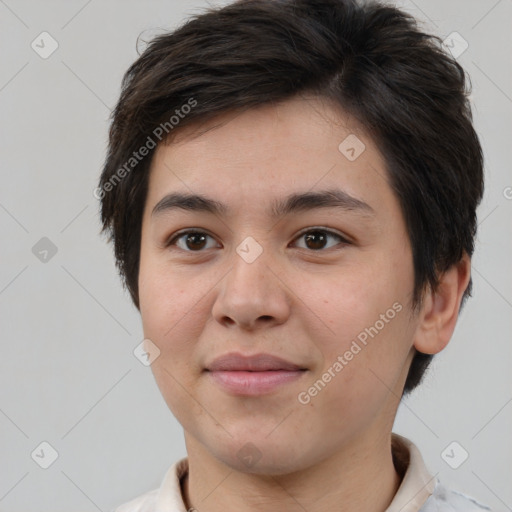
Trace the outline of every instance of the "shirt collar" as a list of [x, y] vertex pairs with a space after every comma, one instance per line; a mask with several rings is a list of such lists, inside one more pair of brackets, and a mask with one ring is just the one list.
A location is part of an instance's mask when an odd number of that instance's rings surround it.
[[414, 443], [402, 436], [392, 433], [392, 451], [395, 467], [400, 474], [405, 473], [399, 488], [392, 501], [385, 512], [418, 512], [432, 493], [436, 484], [436, 478], [429, 473], [426, 467], [420, 452]]
[[[403, 476], [400, 486], [392, 501], [385, 512], [418, 512], [432, 493], [436, 483], [435, 477], [430, 474], [416, 445], [406, 438], [392, 432], [391, 436], [393, 460], [398, 473]], [[173, 464], [166, 472], [157, 496], [156, 511], [170, 510], [177, 512], [187, 512], [181, 491], [181, 480], [188, 471], [188, 457], [184, 457]]]

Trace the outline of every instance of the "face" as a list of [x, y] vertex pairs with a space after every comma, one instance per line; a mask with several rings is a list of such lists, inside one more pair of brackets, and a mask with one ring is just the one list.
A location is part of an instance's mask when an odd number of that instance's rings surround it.
[[[414, 279], [411, 249], [400, 207], [389, 185], [384, 162], [374, 143], [350, 118], [317, 99], [296, 98], [285, 102], [215, 119], [215, 128], [194, 137], [187, 127], [172, 144], [158, 146], [152, 163], [148, 194], [143, 217], [139, 281], [139, 297], [144, 336], [161, 351], [150, 367], [165, 401], [183, 427], [187, 446], [194, 442], [218, 460], [241, 471], [275, 474], [306, 468], [363, 439], [368, 441], [391, 429], [411, 358], [415, 324], [409, 308]], [[215, 358], [234, 352], [249, 356], [264, 353], [281, 358], [303, 368], [280, 383], [266, 388], [227, 388], [207, 369]], [[191, 201], [179, 208], [168, 196], [175, 193], [200, 195], [223, 205], [225, 210], [211, 212]], [[286, 204], [289, 195], [318, 194], [315, 200], [307, 198]], [[249, 468], [241, 455], [249, 452], [259, 460]], [[336, 191], [328, 205], [321, 192]]]

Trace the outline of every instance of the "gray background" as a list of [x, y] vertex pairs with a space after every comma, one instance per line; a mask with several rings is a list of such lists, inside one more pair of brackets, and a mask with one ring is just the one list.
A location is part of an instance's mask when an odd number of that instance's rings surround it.
[[[0, 254], [0, 511], [105, 511], [159, 485], [167, 468], [185, 453], [182, 429], [164, 403], [150, 371], [132, 353], [143, 338], [139, 316], [116, 275], [111, 249], [99, 235], [98, 201], [92, 196], [105, 155], [109, 113], [118, 97], [122, 75], [137, 56], [136, 41], [141, 33], [146, 39], [181, 22], [207, 5], [206, 1], [52, 1], [0, 0], [0, 117], [1, 121]], [[510, 269], [512, 192], [511, 153], [512, 95], [510, 57], [512, 46], [512, 0], [435, 1], [418, 0], [398, 3], [425, 23], [424, 28], [444, 37], [457, 30], [470, 45], [458, 59], [472, 77], [475, 126], [481, 137], [486, 159], [486, 195], [479, 209], [479, 232], [473, 264], [474, 292], [462, 312], [453, 339], [434, 364], [423, 386], [400, 406], [394, 430], [412, 439], [420, 447], [429, 469], [445, 483], [472, 495], [497, 510], [512, 510], [511, 462], [512, 458], [512, 392], [511, 379], [512, 279]], [[454, 440], [468, 451], [470, 457], [457, 469], [450, 468], [440, 454]], [[42, 31], [48, 31], [60, 46], [48, 59], [42, 59], [30, 46]], [[58, 452], [58, 459], [47, 469], [42, 469], [30, 455], [45, 440]], [[48, 237], [58, 250], [41, 261], [31, 250], [41, 238]]]

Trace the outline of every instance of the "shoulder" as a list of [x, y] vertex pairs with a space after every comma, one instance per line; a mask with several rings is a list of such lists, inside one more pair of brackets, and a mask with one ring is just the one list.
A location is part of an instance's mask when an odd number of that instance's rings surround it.
[[169, 467], [165, 475], [159, 488], [147, 492], [109, 511], [110, 512], [154, 512], [171, 509], [174, 510], [185, 510], [181, 493], [181, 480], [188, 471], [188, 458], [184, 457], [173, 464]]
[[156, 504], [158, 492], [158, 489], [154, 489], [143, 494], [135, 498], [130, 501], [125, 503], [110, 511], [111, 512], [154, 512]]
[[433, 493], [427, 500], [424, 505], [420, 510], [420, 512], [475, 512], [492, 511], [489, 507], [479, 502], [475, 499], [461, 492], [448, 488], [438, 481], [437, 480]]

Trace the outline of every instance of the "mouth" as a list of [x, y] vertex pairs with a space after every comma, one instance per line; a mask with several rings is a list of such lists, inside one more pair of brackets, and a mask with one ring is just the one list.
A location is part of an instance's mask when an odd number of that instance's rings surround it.
[[230, 353], [216, 359], [204, 369], [210, 379], [224, 391], [236, 395], [253, 396], [270, 393], [285, 385], [302, 378], [309, 369], [270, 354], [259, 354], [251, 356], [245, 356], [239, 353]]
[[248, 356], [238, 353], [230, 353], [217, 358], [213, 362], [206, 366], [206, 371], [239, 371], [254, 372], [277, 371], [293, 371], [306, 370], [306, 368], [281, 358], [270, 354], [259, 354]]
[[303, 377], [307, 370], [277, 370], [255, 371], [234, 370], [228, 371], [219, 370], [215, 371], [207, 371], [213, 382], [226, 392], [236, 395], [255, 396], [270, 393], [285, 385], [293, 382]]

